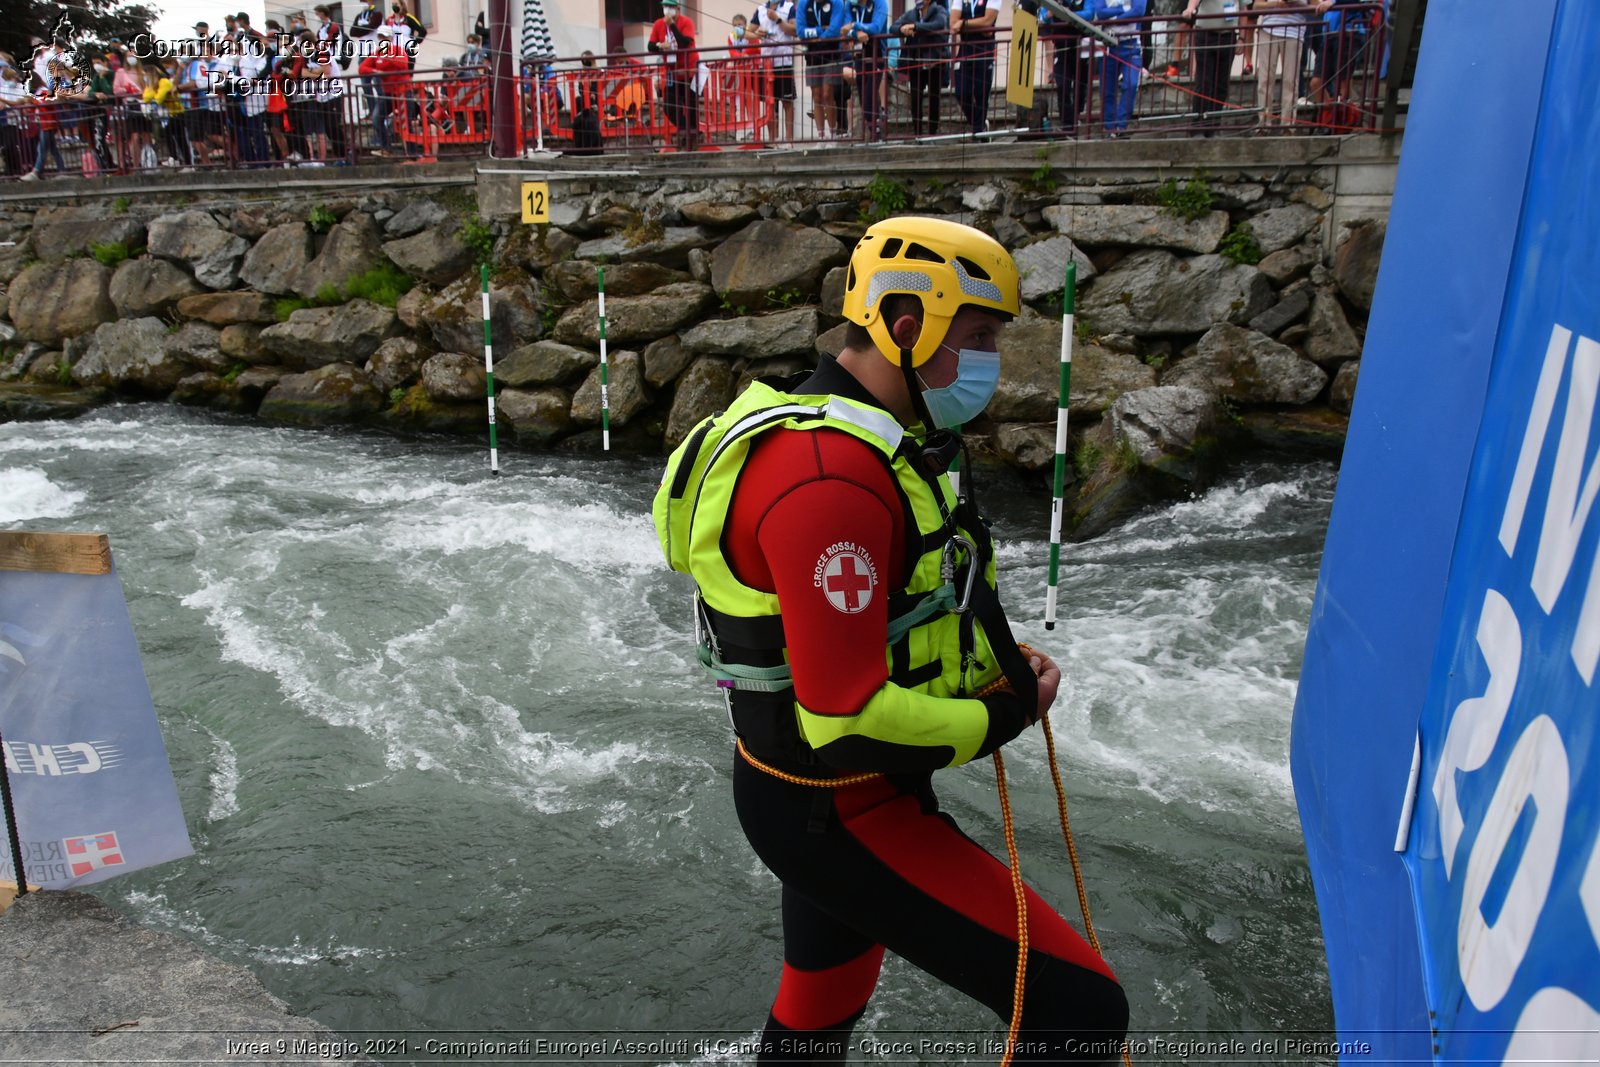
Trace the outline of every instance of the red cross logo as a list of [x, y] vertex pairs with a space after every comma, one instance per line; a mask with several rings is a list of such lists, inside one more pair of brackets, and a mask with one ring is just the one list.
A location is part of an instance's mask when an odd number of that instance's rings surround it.
[[840, 611], [851, 614], [857, 613], [865, 609], [871, 601], [875, 578], [874, 568], [865, 557], [854, 552], [843, 551], [829, 560], [824, 570], [823, 588], [830, 604]]
[[78, 837], [67, 838], [63, 840], [73, 875], [81, 877], [103, 867], [123, 864], [124, 860], [115, 831]]

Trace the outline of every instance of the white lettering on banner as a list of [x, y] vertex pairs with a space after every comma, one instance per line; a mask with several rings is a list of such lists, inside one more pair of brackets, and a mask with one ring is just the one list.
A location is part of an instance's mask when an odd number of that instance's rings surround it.
[[1600, 1062], [1600, 1014], [1584, 1000], [1563, 988], [1552, 986], [1540, 990], [1529, 999], [1516, 1023], [1516, 1028], [1502, 1061], [1509, 1064], [1578, 1064]]
[[1600, 835], [1597, 835], [1579, 890], [1580, 898], [1591, 933], [1597, 945], [1600, 945]]
[[[1493, 786], [1492, 796], [1472, 832], [1456, 926], [1459, 974], [1472, 1005], [1485, 1014], [1499, 1006], [1509, 993], [1551, 899], [1572, 787], [1570, 758], [1558, 723], [1548, 714], [1538, 714], [1521, 733], [1497, 778], [1472, 790], [1474, 797]], [[1544, 615], [1551, 615], [1569, 584], [1600, 490], [1600, 455], [1590, 459], [1590, 439], [1600, 395], [1600, 344], [1556, 323], [1551, 330], [1497, 537], [1507, 556], [1514, 559], [1528, 511], [1541, 505], [1532, 498], [1570, 358], [1571, 372], [1544, 500], [1529, 586]], [[1496, 589], [1485, 588], [1475, 641], [1490, 671], [1483, 695], [1460, 701], [1449, 721], [1433, 785], [1446, 879], [1454, 877], [1458, 848], [1469, 833], [1457, 793], [1459, 776], [1485, 767], [1498, 747], [1518, 681], [1523, 647], [1522, 625], [1508, 599]], [[1555, 984], [1524, 994], [1505, 1062], [1528, 1058], [1522, 1054], [1553, 1047], [1546, 1041], [1554, 1026], [1569, 1031], [1582, 1020], [1568, 1009], [1581, 1003], [1589, 1017], [1598, 1017], [1581, 998]], [[1591, 687], [1600, 657], [1600, 559], [1591, 560], [1581, 603], [1562, 615], [1577, 620], [1569, 654], [1583, 685]], [[1600, 949], [1600, 841], [1592, 846], [1578, 894], [1596, 949]], [[1499, 871], [1531, 801], [1524, 843], [1512, 870]], [[1507, 886], [1493, 923], [1486, 920], [1482, 907], [1493, 883]], [[1579, 1042], [1561, 1049], [1591, 1049], [1600, 1042]]]
[[1498, 538], [1509, 558], [1514, 555], [1537, 464], [1552, 413], [1572, 332], [1558, 324], [1553, 327], [1542, 366]]
[[[1546, 444], [1569, 349], [1572, 353], [1572, 373], [1542, 523], [1531, 588], [1547, 615], [1567, 583], [1579, 543], [1600, 490], [1600, 455], [1583, 468], [1600, 384], [1600, 343], [1580, 335], [1572, 345], [1573, 331], [1557, 324], [1552, 328], [1498, 537], [1508, 556], [1514, 555], [1538, 464]], [[1575, 665], [1586, 685], [1592, 682], [1600, 656], [1600, 561], [1598, 557], [1591, 568], [1570, 651]]]
[[115, 766], [121, 762], [122, 754], [117, 746], [108, 742], [75, 742], [66, 744], [44, 745], [16, 741], [0, 744], [7, 771], [13, 774], [30, 774], [49, 777], [89, 774]]
[[[1565, 820], [1569, 790], [1569, 762], [1558, 728], [1548, 716], [1540, 715], [1527, 727], [1514, 748], [1486, 812], [1466, 869], [1457, 941], [1463, 984], [1477, 1009], [1491, 1011], [1505, 995], [1526, 954], [1553, 880]], [[1534, 802], [1534, 821], [1495, 923], [1486, 923], [1480, 905], [1526, 804]]]
[[1464, 826], [1457, 795], [1456, 772], [1472, 772], [1482, 767], [1494, 750], [1516, 686], [1522, 650], [1521, 632], [1514, 611], [1505, 596], [1490, 588], [1485, 593], [1476, 635], [1478, 647], [1489, 667], [1490, 679], [1483, 695], [1462, 701], [1451, 718], [1432, 789], [1438, 811], [1442, 859], [1447, 877], [1452, 877], [1456, 851]]
[[59, 762], [56, 758], [54, 747], [28, 744], [28, 756], [35, 769], [35, 773], [51, 776], [60, 776], [62, 772]]

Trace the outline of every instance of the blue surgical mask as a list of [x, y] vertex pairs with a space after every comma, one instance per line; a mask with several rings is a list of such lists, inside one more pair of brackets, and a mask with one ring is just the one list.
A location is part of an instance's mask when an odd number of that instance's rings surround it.
[[[1000, 369], [1000, 358], [998, 352], [969, 349], [957, 350], [958, 364], [956, 377], [949, 385], [938, 388], [924, 388], [922, 395], [935, 428], [953, 429], [977, 417], [988, 404], [997, 388]], [[953, 351], [949, 346], [941, 344], [942, 348]]]

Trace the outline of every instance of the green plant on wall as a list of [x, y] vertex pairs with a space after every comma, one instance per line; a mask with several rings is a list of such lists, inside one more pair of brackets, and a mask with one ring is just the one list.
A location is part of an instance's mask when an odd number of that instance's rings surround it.
[[119, 241], [95, 243], [90, 245], [89, 252], [94, 259], [106, 267], [115, 268], [128, 259], [136, 257], [144, 252], [143, 248], [130, 248], [126, 243]]
[[1057, 182], [1053, 176], [1053, 169], [1049, 159], [1049, 150], [1041, 147], [1036, 154], [1041, 163], [1031, 174], [1029, 178], [1029, 184], [1038, 191], [1054, 191], [1057, 187]]
[[1214, 197], [1210, 187], [1202, 176], [1198, 175], [1181, 185], [1174, 179], [1169, 179], [1156, 191], [1156, 202], [1168, 213], [1189, 221], [1199, 220], [1210, 212]]
[[473, 253], [475, 264], [481, 266], [491, 262], [493, 255], [495, 239], [491, 224], [479, 215], [473, 215], [463, 221], [460, 235], [463, 245]]
[[867, 221], [876, 222], [905, 211], [910, 207], [911, 199], [907, 186], [876, 172], [866, 191], [871, 206], [863, 213]]
[[1242, 224], [1224, 236], [1218, 247], [1218, 253], [1237, 264], [1253, 265], [1259, 263], [1263, 256], [1262, 249], [1248, 224]]
[[339, 219], [325, 205], [317, 204], [308, 212], [307, 223], [314, 233], [327, 233]]
[[792, 288], [778, 289], [774, 288], [767, 290], [765, 297], [766, 303], [769, 308], [778, 308], [786, 310], [804, 303], [806, 297], [797, 289]]
[[346, 300], [365, 299], [387, 307], [394, 307], [400, 298], [414, 287], [416, 281], [387, 259], [374, 267], [350, 279], [343, 288], [342, 296]]
[[1086, 480], [1099, 468], [1102, 458], [1102, 451], [1099, 445], [1089, 442], [1082, 442], [1073, 452], [1073, 466], [1079, 480]]

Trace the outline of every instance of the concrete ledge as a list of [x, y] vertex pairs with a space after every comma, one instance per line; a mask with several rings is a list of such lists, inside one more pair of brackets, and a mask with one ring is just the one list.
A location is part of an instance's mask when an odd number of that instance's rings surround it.
[[[38, 893], [20, 897], [0, 918], [0, 943], [4, 943], [9, 979], [0, 1002], [0, 1042], [7, 1062], [142, 1062], [231, 1063], [284, 1059], [294, 1042], [338, 1042], [344, 1039], [315, 1022], [295, 1016], [244, 968], [217, 960], [178, 937], [141, 929], [92, 896], [81, 893]], [[270, 1051], [281, 1038], [285, 1054], [248, 1054], [241, 1043], [266, 1042]]]
[[1259, 182], [1320, 176], [1337, 197], [1344, 169], [1353, 169], [1349, 193], [1381, 200], [1377, 208], [1365, 203], [1359, 215], [1386, 215], [1402, 139], [1364, 135], [1345, 137], [1140, 138], [1114, 141], [971, 141], [803, 147], [785, 149], [568, 157], [551, 153], [529, 160], [479, 160], [477, 167], [479, 211], [488, 218], [519, 215], [521, 181], [551, 181], [553, 199], [563, 196], [565, 183], [655, 185], [665, 181], [765, 181], [805, 186], [818, 180], [865, 184], [877, 173], [898, 178], [936, 178], [953, 184], [982, 182], [991, 178], [1026, 179], [1046, 163], [1060, 183], [1160, 181], [1203, 171], [1218, 178], [1241, 174]]

